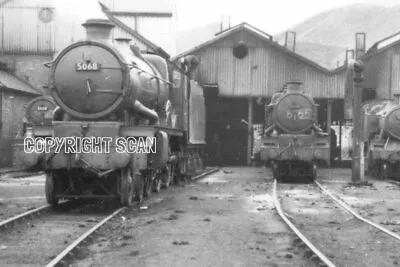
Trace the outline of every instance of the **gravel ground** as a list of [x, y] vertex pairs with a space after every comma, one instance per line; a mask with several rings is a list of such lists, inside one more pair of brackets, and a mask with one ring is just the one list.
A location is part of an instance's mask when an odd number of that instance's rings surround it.
[[116, 209], [113, 205], [101, 205], [101, 203], [81, 205], [71, 203], [70, 205], [66, 205], [56, 211], [48, 211], [34, 218], [5, 229], [1, 229], [0, 250], [0, 266], [45, 266], [57, 255], [80, 236], [98, 222]]
[[[311, 262], [303, 256], [304, 251], [294, 245], [295, 237], [281, 221], [273, 208], [271, 193], [272, 187], [272, 176], [270, 170], [262, 168], [231, 167], [184, 186], [174, 186], [157, 194], [153, 193], [152, 197], [140, 207], [135, 205], [124, 214], [114, 219], [97, 233], [92, 244], [83, 249], [73, 266], [314, 266]], [[284, 207], [293, 220], [303, 219], [302, 227], [316, 240], [327, 240], [319, 244], [329, 250], [327, 254], [336, 262], [341, 259], [347, 260], [342, 266], [377, 266], [379, 261], [371, 262], [364, 260], [372, 255], [383, 260], [379, 265], [384, 266], [397, 266], [400, 262], [400, 257], [395, 254], [400, 244], [395, 239], [377, 234], [374, 229], [366, 229], [349, 214], [343, 213], [325, 201], [321, 201], [321, 195], [317, 190], [309, 192], [306, 185], [292, 185], [290, 201], [284, 202]], [[400, 186], [368, 178], [372, 186], [356, 187], [348, 185], [351, 175], [351, 169], [320, 169], [318, 179], [323, 185], [338, 193], [341, 198], [364, 216], [400, 234]], [[44, 204], [44, 176], [16, 179], [0, 176], [0, 220]], [[314, 218], [318, 218], [322, 231], [317, 231], [311, 226], [317, 224]], [[369, 232], [369, 237], [365, 234], [358, 236], [362, 231]], [[355, 248], [362, 248], [358, 253]]]
[[349, 184], [351, 174], [351, 170], [342, 170], [342, 173], [348, 175], [338, 175], [330, 171], [326, 170], [326, 175], [320, 179], [321, 183], [322, 184], [333, 191], [343, 200], [351, 206], [352, 208], [363, 216], [375, 222], [380, 224], [389, 229], [400, 234], [400, 186], [389, 182], [375, 179], [372, 177], [367, 177], [368, 182], [372, 185], [366, 186], [354, 186]]
[[[400, 186], [393, 184], [388, 181], [379, 180], [369, 176], [366, 176], [367, 181], [372, 184], [368, 186], [354, 186], [349, 184], [351, 176], [351, 169], [338, 170], [340, 171], [325, 170], [320, 180], [322, 184], [334, 192], [357, 212], [364, 217], [400, 235]], [[400, 265], [400, 255], [387, 260], [395, 266]], [[395, 241], [394, 248], [396, 249], [400, 248], [400, 242], [390, 236], [394, 243]]]
[[306, 185], [302, 184], [291, 185], [287, 184], [279, 185], [283, 203], [283, 207], [297, 227], [309, 238], [312, 243], [331, 259], [331, 261], [339, 266], [350, 266], [354, 267], [375, 266], [392, 266], [399, 261], [398, 250], [399, 242], [378, 230], [360, 221], [346, 211], [339, 207], [336, 203], [323, 193], [313, 184]]
[[146, 209], [140, 210], [136, 207], [106, 226], [99, 233], [94, 243], [87, 248], [85, 258], [75, 262], [75, 266], [314, 266], [307, 259], [303, 258], [303, 252], [293, 245], [294, 236], [280, 220], [274, 211], [270, 195], [272, 187], [270, 170], [253, 168], [227, 168], [195, 183], [187, 184], [183, 187], [172, 187], [152, 197], [145, 205]]
[[10, 174], [6, 174], [1, 176], [0, 177], [0, 221], [11, 217], [26, 211], [42, 206], [46, 204], [44, 193], [44, 175], [31, 177], [14, 179]]

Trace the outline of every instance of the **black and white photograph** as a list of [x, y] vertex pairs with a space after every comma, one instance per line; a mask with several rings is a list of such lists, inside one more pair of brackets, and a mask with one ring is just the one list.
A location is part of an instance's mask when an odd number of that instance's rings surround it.
[[286, 267], [387, 267], [400, 265], [400, 86], [400, 0], [284, 0], [280, 1], [178, 0], [0, 0], [0, 267], [40, 266], [98, 267], [102, 266], [175, 267]]

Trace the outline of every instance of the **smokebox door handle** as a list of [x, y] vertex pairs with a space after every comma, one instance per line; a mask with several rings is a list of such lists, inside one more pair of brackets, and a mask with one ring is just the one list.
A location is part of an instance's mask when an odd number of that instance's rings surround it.
[[118, 94], [122, 94], [122, 92], [120, 91], [115, 91], [111, 89], [96, 89], [96, 92], [105, 93], [116, 94], [120, 95]]

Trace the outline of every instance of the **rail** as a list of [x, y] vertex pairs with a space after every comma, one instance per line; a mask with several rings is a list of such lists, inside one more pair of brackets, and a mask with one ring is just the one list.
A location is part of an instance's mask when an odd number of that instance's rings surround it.
[[385, 233], [393, 237], [398, 240], [400, 240], [400, 236], [389, 230], [383, 227], [378, 224], [371, 221], [363, 217], [348, 206], [347, 204], [336, 197], [328, 189], [321, 185], [318, 181], [314, 181], [315, 184], [325, 193], [333, 200], [338, 204], [344, 209], [350, 213], [355, 217], [361, 221], [368, 224]]
[[38, 208], [22, 213], [13, 217], [7, 219], [0, 222], [0, 228], [5, 228], [9, 225], [23, 219], [27, 218], [28, 216], [32, 216], [38, 214], [47, 210], [50, 209], [51, 206], [49, 205], [45, 205]]
[[329, 267], [335, 267], [335, 264], [334, 264], [319, 250], [301, 233], [299, 229], [295, 227], [284, 213], [281, 207], [277, 194], [277, 180], [274, 180], [273, 193], [273, 198], [277, 213], [282, 219], [289, 227], [301, 240], [320, 260], [324, 264]]
[[126, 210], [126, 207], [122, 207], [117, 210], [111, 214], [95, 225], [83, 234], [65, 249], [59, 254], [49, 263], [45, 266], [48, 267], [52, 267], [62, 263], [66, 256], [69, 254], [76, 248], [86, 239], [98, 229], [110, 220], [125, 210]]

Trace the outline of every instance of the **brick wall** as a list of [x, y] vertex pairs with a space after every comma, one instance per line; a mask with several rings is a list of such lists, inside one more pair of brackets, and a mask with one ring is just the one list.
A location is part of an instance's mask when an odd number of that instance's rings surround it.
[[1, 132], [3, 137], [8, 138], [14, 138], [17, 134], [17, 133], [21, 128], [22, 124], [22, 120], [25, 112], [25, 107], [28, 102], [35, 97], [18, 93], [15, 93], [11, 91], [3, 91], [2, 96], [2, 127]]
[[35, 97], [27, 95], [18, 93], [11, 91], [0, 89], [1, 102], [1, 120], [2, 124], [0, 126], [0, 167], [10, 167], [12, 164], [12, 148], [11, 144], [13, 140], [16, 136], [18, 132], [22, 127], [22, 122], [25, 111], [25, 107], [28, 102]]
[[7, 54], [1, 57], [0, 61], [5, 62], [9, 68], [13, 71], [16, 76], [25, 81], [40, 91], [46, 94], [48, 93], [48, 90], [42, 87], [48, 84], [48, 77], [49, 69], [43, 66], [43, 63], [50, 62], [54, 56], [50, 55], [31, 55]]

